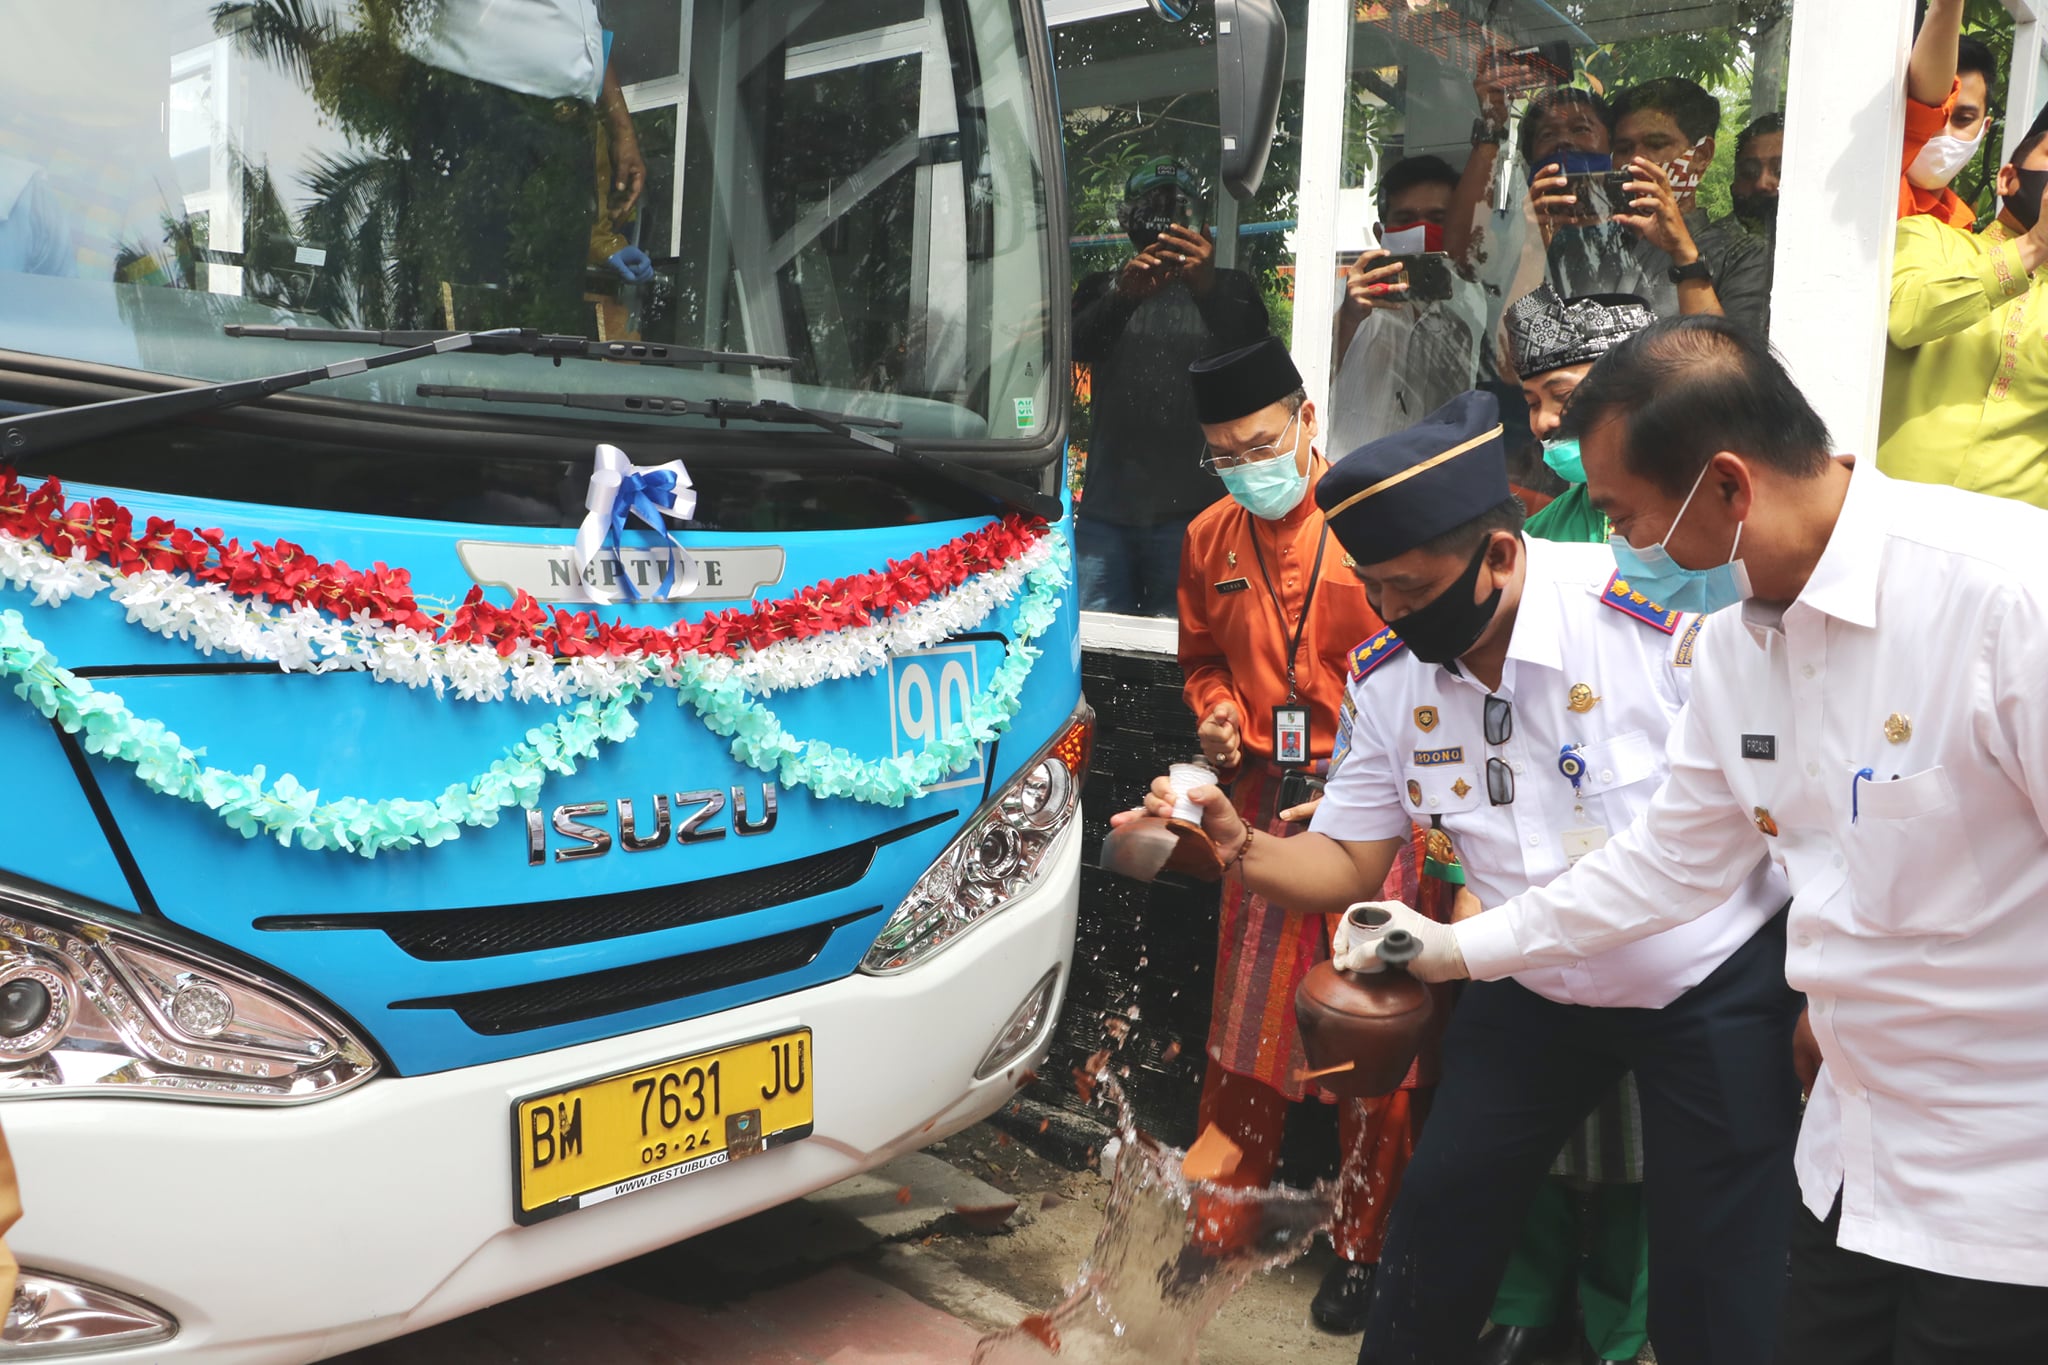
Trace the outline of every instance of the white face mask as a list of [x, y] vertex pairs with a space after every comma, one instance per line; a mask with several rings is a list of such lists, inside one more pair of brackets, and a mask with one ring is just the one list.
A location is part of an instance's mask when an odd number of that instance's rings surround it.
[[1946, 130], [1927, 141], [1907, 169], [1906, 174], [1911, 184], [1923, 190], [1934, 191], [1946, 188], [1977, 151], [1981, 143], [1987, 120], [1980, 119], [1976, 126], [1976, 136], [1966, 141]]

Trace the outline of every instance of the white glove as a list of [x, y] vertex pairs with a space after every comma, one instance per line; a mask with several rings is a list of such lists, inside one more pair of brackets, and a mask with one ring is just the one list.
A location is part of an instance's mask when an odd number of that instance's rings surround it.
[[[1402, 929], [1418, 941], [1421, 951], [1406, 967], [1410, 974], [1427, 983], [1463, 979], [1469, 975], [1452, 926], [1431, 920], [1399, 901], [1356, 902], [1339, 918], [1332, 939], [1332, 963], [1340, 971], [1371, 971], [1378, 966], [1377, 947], [1387, 933]], [[1385, 924], [1368, 928], [1353, 925], [1349, 911], [1367, 908], [1383, 911], [1390, 917]]]

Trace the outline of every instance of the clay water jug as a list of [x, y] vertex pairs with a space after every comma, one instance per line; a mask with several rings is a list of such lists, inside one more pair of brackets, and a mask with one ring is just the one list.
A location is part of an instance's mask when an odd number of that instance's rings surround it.
[[[1297, 1022], [1310, 1071], [1325, 1072], [1316, 1082], [1339, 1097], [1362, 1098], [1388, 1094], [1398, 1089], [1417, 1055], [1433, 1002], [1427, 986], [1404, 970], [1420, 951], [1420, 943], [1406, 931], [1392, 929], [1378, 938], [1378, 967], [1367, 971], [1339, 971], [1328, 961], [1317, 964], [1302, 981], [1295, 996]], [[1354, 936], [1382, 928], [1392, 917], [1377, 907], [1357, 906], [1347, 912]]]

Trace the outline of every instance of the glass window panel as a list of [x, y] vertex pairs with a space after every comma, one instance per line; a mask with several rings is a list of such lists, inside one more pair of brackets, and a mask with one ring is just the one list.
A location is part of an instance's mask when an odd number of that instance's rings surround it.
[[[1773, 156], [1773, 120], [1784, 108], [1792, 0], [1684, 0], [1652, 7], [1612, 0], [1553, 5], [1537, 0], [1360, 0], [1351, 29], [1336, 243], [1339, 290], [1331, 337], [1329, 447], [1337, 454], [1407, 426], [1474, 384], [1497, 385], [1508, 421], [1513, 479], [1534, 507], [1568, 488], [1542, 461], [1536, 438], [1554, 429], [1566, 397], [1604, 338], [1578, 335], [1601, 320], [1617, 335], [1644, 316], [1718, 311], [1759, 332], [1768, 331], [1776, 173], [1737, 178], [1739, 159]], [[1673, 268], [1703, 260], [1710, 281], [1673, 282]], [[1632, 296], [1647, 314], [1613, 310], [1613, 296]], [[1609, 300], [1603, 315], [1573, 303], [1596, 295]], [[1628, 170], [1638, 155], [1656, 164], [1654, 174]]]
[[[1292, 331], [1294, 269], [1291, 242], [1300, 169], [1303, 41], [1307, 23], [1307, 0], [1282, 0], [1291, 41], [1274, 153], [1257, 197], [1241, 204], [1221, 188], [1215, 48], [1206, 8], [1185, 24], [1169, 24], [1144, 9], [1078, 21], [1054, 30], [1066, 151], [1076, 367], [1070, 474], [1079, 503], [1078, 556], [1083, 608], [1172, 617], [1181, 537], [1193, 516], [1225, 493], [1218, 479], [1201, 467], [1202, 440], [1185, 371], [1190, 362], [1274, 334], [1286, 340]], [[1145, 253], [1164, 224], [1200, 229], [1213, 258], [1190, 269], [1170, 241]]]

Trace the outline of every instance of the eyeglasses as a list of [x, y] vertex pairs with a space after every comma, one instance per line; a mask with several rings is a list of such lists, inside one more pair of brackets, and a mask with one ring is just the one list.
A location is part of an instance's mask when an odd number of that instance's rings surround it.
[[1276, 442], [1259, 445], [1237, 453], [1219, 452], [1205, 444], [1200, 466], [1213, 474], [1293, 453], [1295, 446], [1288, 438], [1300, 419], [1298, 409]]
[[[1490, 745], [1503, 745], [1513, 737], [1513, 706], [1508, 699], [1489, 695], [1484, 702], [1483, 729], [1486, 742]], [[1511, 805], [1515, 796], [1514, 771], [1507, 761], [1498, 757], [1489, 757], [1486, 767], [1486, 778], [1489, 801], [1494, 806]]]

